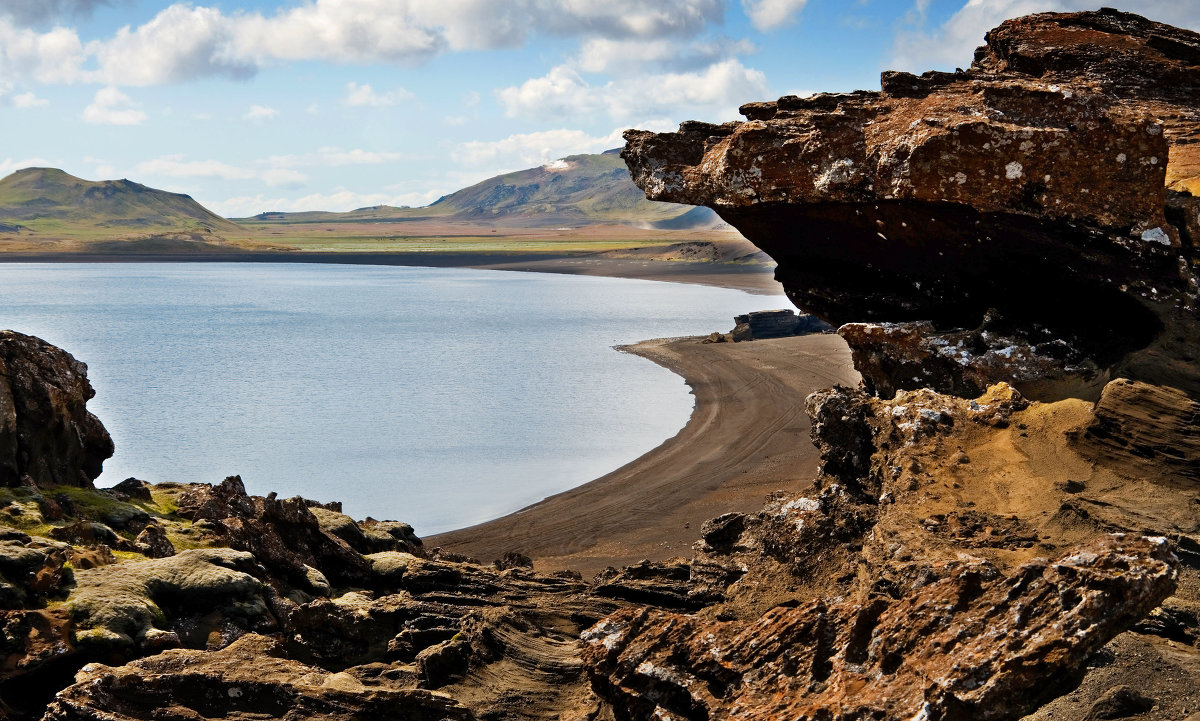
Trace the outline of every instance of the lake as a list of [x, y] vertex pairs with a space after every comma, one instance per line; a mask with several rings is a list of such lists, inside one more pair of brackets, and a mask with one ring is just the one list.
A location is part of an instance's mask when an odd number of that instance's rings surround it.
[[644, 359], [616, 351], [611, 346], [652, 338], [728, 331], [736, 314], [790, 305], [784, 296], [758, 296], [727, 289], [639, 280], [478, 270], [374, 266], [234, 263], [56, 264], [0, 264], [0, 326], [42, 337], [87, 363], [97, 395], [88, 406], [108, 428], [118, 449], [96, 484], [105, 487], [131, 476], [149, 481], [212, 482], [239, 473], [252, 493], [340, 500], [350, 516], [407, 521], [423, 536], [494, 518], [619, 468], [678, 432], [692, 412], [692, 395], [679, 377]]

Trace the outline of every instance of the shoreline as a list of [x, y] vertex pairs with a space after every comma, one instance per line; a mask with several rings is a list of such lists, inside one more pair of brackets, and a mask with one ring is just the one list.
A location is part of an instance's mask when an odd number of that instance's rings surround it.
[[306, 263], [478, 269], [596, 276], [695, 284], [734, 289], [761, 295], [783, 295], [782, 285], [775, 281], [773, 267], [759, 265], [677, 260], [649, 260], [610, 258], [595, 254], [572, 254], [536, 251], [484, 253], [455, 252], [367, 253], [311, 252], [246, 252], [168, 253], [31, 253], [17, 252], [0, 254], [0, 263], [204, 263], [226, 262], [247, 263]]
[[818, 454], [811, 442], [804, 401], [809, 393], [839, 383], [852, 385], [859, 382], [844, 341], [834, 333], [737, 343], [703, 344], [698, 337], [644, 341], [621, 349], [648, 359], [682, 376], [696, 398], [693, 414], [680, 432], [644, 455], [602, 477], [550, 497], [508, 515], [470, 527], [425, 537], [426, 545], [474, 557], [485, 563], [513, 550], [531, 557], [540, 573], [568, 569], [588, 575], [613, 567], [689, 555], [704, 521], [727, 512], [757, 512], [770, 494], [778, 490], [797, 492], [807, 487], [816, 473]]

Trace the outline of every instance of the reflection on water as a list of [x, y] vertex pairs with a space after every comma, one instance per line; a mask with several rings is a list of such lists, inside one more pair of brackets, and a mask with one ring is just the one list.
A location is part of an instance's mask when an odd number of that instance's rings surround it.
[[106, 424], [118, 448], [97, 484], [109, 486], [131, 475], [149, 481], [215, 481], [240, 473], [251, 492], [343, 501], [350, 515], [405, 520], [424, 535], [487, 520], [608, 472], [656, 446], [686, 423], [693, 399], [680, 379], [648, 361], [612, 350], [610, 346], [655, 337], [702, 334], [730, 328], [733, 314], [786, 305], [786, 299], [697, 286], [604, 278], [452, 269], [336, 265], [223, 264], [0, 264], [0, 326], [43, 337], [86, 362], [97, 396], [88, 406]]

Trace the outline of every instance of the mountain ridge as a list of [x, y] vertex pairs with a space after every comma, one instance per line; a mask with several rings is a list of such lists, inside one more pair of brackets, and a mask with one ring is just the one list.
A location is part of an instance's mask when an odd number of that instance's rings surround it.
[[141, 234], [182, 233], [210, 236], [244, 232], [239, 226], [209, 210], [188, 195], [156, 189], [127, 179], [95, 181], [84, 180], [57, 168], [32, 167], [16, 171], [0, 180], [0, 224], [13, 228], [35, 232], [101, 234], [105, 231]]
[[658, 229], [711, 229], [727, 227], [710, 209], [647, 200], [631, 179], [627, 168], [615, 149], [598, 154], [574, 154], [534, 167], [497, 175], [440, 197], [428, 206], [411, 208], [382, 205], [369, 206], [342, 213], [313, 211], [292, 213], [269, 211], [250, 217], [232, 219], [238, 222], [301, 223], [308, 222], [399, 222], [432, 218], [468, 222], [483, 222], [515, 226], [540, 227], [613, 223]]

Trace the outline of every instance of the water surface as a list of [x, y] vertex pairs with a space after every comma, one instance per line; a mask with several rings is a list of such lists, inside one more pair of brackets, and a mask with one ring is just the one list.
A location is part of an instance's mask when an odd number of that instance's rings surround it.
[[680, 378], [644, 359], [615, 351], [611, 346], [656, 337], [703, 334], [731, 328], [733, 314], [787, 305], [786, 299], [702, 286], [607, 278], [460, 269], [296, 264], [0, 264], [0, 326], [43, 337], [86, 362], [97, 396], [88, 406], [107, 426], [118, 448], [97, 485], [111, 485], [131, 475], [149, 481], [216, 481], [240, 473], [250, 492], [342, 501], [350, 515], [409, 521], [424, 535], [491, 519], [606, 473], [652, 449], [681, 428], [691, 413], [692, 397]]

